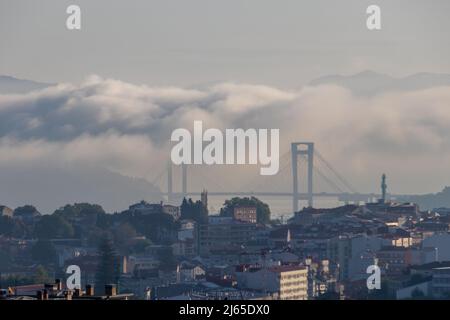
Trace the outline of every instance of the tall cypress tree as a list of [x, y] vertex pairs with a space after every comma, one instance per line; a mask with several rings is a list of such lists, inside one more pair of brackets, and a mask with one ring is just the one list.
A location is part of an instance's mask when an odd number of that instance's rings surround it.
[[181, 208], [180, 206], [181, 219], [189, 219], [190, 217], [190, 213], [189, 209], [190, 209], [187, 199], [184, 197], [182, 201]]
[[98, 251], [99, 255], [99, 263], [96, 274], [96, 287], [99, 292], [104, 292], [104, 288], [106, 284], [117, 284], [119, 277], [119, 271], [118, 258], [113, 246], [113, 242], [110, 238], [106, 237], [100, 243]]
[[208, 210], [201, 201], [192, 202], [194, 201], [190, 197], [188, 201], [185, 197], [183, 200], [181, 206], [181, 218], [184, 219], [190, 219], [194, 220], [199, 223], [206, 223], [208, 219]]

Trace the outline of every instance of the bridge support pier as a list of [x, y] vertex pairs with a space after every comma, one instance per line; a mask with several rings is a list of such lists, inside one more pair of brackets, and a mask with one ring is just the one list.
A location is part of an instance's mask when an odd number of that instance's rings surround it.
[[170, 202], [174, 200], [173, 189], [173, 180], [172, 167], [172, 163], [169, 159], [167, 166], [167, 172], [168, 184], [167, 182], [168, 190], [168, 198], [167, 196], [168, 202]]
[[181, 166], [182, 174], [182, 191], [183, 197], [186, 197], [187, 195], [187, 166], [186, 164], [182, 164]]
[[[301, 143], [292, 143], [291, 146], [292, 167], [293, 183], [293, 211], [296, 212], [299, 210], [298, 204], [300, 200], [299, 192], [298, 177], [298, 155], [307, 155], [307, 199], [309, 207], [313, 207], [313, 169], [314, 147], [314, 143]], [[305, 147], [306, 145], [306, 149], [298, 147]]]
[[[168, 201], [170, 202], [175, 200], [175, 196], [173, 188], [173, 165], [171, 161], [169, 160], [167, 168], [167, 172], [168, 184], [167, 182], [168, 190]], [[182, 163], [181, 168], [181, 173], [182, 179], [181, 183], [182, 197], [186, 197], [187, 195], [187, 165]]]

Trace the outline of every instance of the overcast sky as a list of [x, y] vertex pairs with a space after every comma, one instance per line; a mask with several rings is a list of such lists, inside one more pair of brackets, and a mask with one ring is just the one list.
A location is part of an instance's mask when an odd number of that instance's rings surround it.
[[[291, 87], [298, 87], [316, 77], [336, 73], [349, 74], [368, 69], [399, 76], [425, 71], [450, 73], [450, 41], [448, 41], [450, 0], [345, 0], [339, 1], [309, 0], [161, 0], [0, 0], [0, 73], [47, 82], [80, 81], [91, 73], [135, 83], [182, 85], [194, 85], [227, 80]], [[69, 4], [78, 4], [82, 10], [82, 31], [68, 31], [65, 26], [66, 9]], [[382, 10], [382, 30], [374, 32], [366, 29], [366, 8], [371, 4], [379, 4]]]

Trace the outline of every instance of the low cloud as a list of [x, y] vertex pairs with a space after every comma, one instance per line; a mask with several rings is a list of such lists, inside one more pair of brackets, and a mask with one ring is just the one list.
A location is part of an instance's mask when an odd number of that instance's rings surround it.
[[[330, 84], [303, 88], [294, 92], [265, 86], [230, 83], [222, 83], [199, 89], [139, 86], [115, 80], [92, 76], [79, 85], [62, 84], [26, 94], [0, 95], [0, 166], [3, 170], [20, 165], [38, 168], [43, 164], [61, 167], [68, 166], [98, 166], [130, 177], [142, 177], [150, 181], [165, 167], [170, 147], [170, 134], [176, 127], [192, 128], [193, 120], [203, 120], [205, 127], [228, 128], [280, 128], [282, 153], [287, 152], [291, 141], [313, 141], [326, 159], [361, 191], [376, 191], [379, 177], [385, 171], [391, 179], [391, 192], [435, 192], [449, 182], [448, 165], [450, 158], [450, 87], [438, 87], [406, 92], [391, 92], [369, 97], [354, 96], [348, 89]], [[235, 187], [247, 185], [248, 179], [256, 170], [246, 167], [240, 168], [218, 168], [207, 171], [216, 182], [221, 179]], [[287, 190], [291, 181], [281, 181]], [[193, 187], [198, 187], [192, 178]]]

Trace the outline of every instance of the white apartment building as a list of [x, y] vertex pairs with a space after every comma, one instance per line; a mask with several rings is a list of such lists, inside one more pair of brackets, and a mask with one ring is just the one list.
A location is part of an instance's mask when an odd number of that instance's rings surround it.
[[252, 268], [244, 269], [236, 273], [237, 277], [238, 285], [243, 288], [260, 291], [267, 293], [276, 294], [280, 300], [308, 300], [307, 290], [308, 288], [307, 268], [302, 266], [296, 266], [288, 265], [284, 266], [280, 265], [264, 268]]

